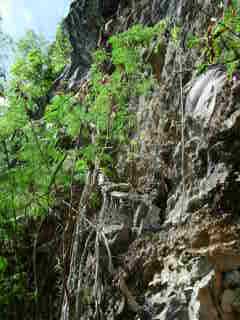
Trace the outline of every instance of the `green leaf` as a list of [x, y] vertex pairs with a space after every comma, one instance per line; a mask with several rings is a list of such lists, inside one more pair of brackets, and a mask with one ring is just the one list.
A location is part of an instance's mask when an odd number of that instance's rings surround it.
[[0, 273], [6, 272], [5, 271], [6, 269], [8, 264], [6, 258], [5, 258], [1, 256], [0, 257]]
[[191, 48], [189, 49], [196, 47], [198, 47], [200, 43], [200, 41], [201, 41], [199, 37], [196, 36], [191, 34], [191, 35], [188, 36], [187, 43], [188, 48]]

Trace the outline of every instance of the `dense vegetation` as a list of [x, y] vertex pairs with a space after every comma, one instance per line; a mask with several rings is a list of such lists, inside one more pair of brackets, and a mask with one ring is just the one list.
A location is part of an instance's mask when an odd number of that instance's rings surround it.
[[[60, 86], [56, 91], [54, 81], [62, 70], [69, 57], [70, 49], [62, 30], [58, 29], [56, 40], [53, 44], [48, 45], [44, 39], [30, 30], [18, 44], [16, 60], [11, 70], [11, 77], [6, 94], [6, 107], [0, 118], [0, 175], [1, 179], [0, 208], [0, 241], [12, 254], [11, 259], [0, 257], [0, 279], [1, 305], [16, 304], [38, 299], [36, 288], [31, 289], [26, 285], [29, 281], [25, 264], [21, 259], [19, 252], [23, 235], [24, 222], [31, 218], [41, 222], [39, 218], [49, 215], [59, 201], [59, 194], [65, 200], [77, 184], [81, 188], [87, 172], [97, 164], [98, 168], [113, 180], [118, 178], [114, 168], [115, 157], [122, 145], [128, 143], [129, 135], [134, 126], [134, 117], [128, 111], [128, 98], [148, 93], [153, 82], [150, 65], [144, 62], [143, 48], [147, 47], [154, 38], [159, 38], [156, 47], [160, 46], [165, 24], [161, 22], [154, 27], [144, 28], [138, 24], [127, 32], [111, 38], [109, 42], [111, 49], [99, 49], [94, 53], [90, 79], [86, 82], [78, 93], [64, 93]], [[93, 194], [91, 207], [97, 207], [99, 200]], [[6, 309], [0, 308], [3, 316]]]
[[[189, 48], [196, 47], [201, 50], [203, 58], [203, 62], [198, 66], [200, 71], [204, 70], [209, 66], [213, 64], [220, 64], [225, 66], [230, 77], [239, 69], [240, 61], [240, 9], [238, 1], [231, 1], [229, 6], [226, 7], [221, 18], [212, 18], [206, 33], [200, 36], [199, 35], [189, 36]], [[204, 11], [203, 14], [207, 14]]]
[[58, 27], [55, 43], [49, 45], [42, 37], [37, 35], [32, 31], [27, 32], [24, 38], [17, 43], [15, 62], [12, 67], [8, 86], [4, 94], [6, 103], [1, 112], [0, 123], [0, 174], [1, 184], [0, 227], [0, 240], [3, 253], [5, 249], [10, 256], [6, 260], [6, 257], [0, 257], [0, 303], [1, 307], [0, 316], [4, 318], [7, 305], [14, 306], [24, 300], [31, 300], [35, 297], [34, 290], [27, 289], [27, 271], [19, 251], [23, 237], [23, 226], [28, 217], [47, 213], [51, 205], [52, 198], [50, 190], [50, 183], [55, 166], [61, 155], [56, 146], [57, 137], [52, 136], [52, 132], [46, 128], [47, 124], [43, 120], [44, 109], [49, 100], [49, 93], [57, 76], [63, 69], [65, 63], [69, 57], [70, 47], [61, 27]]

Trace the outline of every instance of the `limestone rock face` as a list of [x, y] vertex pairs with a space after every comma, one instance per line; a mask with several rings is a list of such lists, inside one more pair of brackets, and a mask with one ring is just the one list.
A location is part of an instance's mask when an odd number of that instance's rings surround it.
[[65, 71], [63, 76], [65, 80], [70, 80], [69, 86], [72, 87], [76, 81], [80, 80], [86, 74], [89, 69], [91, 62], [91, 54], [96, 47], [101, 20], [101, 16], [100, 5], [98, 1], [94, 0], [73, 0], [70, 7], [69, 13], [65, 19], [64, 22], [65, 27], [69, 35], [69, 37], [72, 47], [71, 59], [71, 63]]
[[69, 81], [69, 87], [72, 88], [79, 84], [80, 80], [86, 75], [90, 67], [92, 59], [91, 55], [96, 48], [99, 39], [101, 26], [103, 25], [104, 21], [111, 18], [116, 12], [119, 6], [119, 0], [73, 0], [71, 3], [69, 12], [64, 21], [64, 25], [67, 32], [72, 46], [71, 61], [70, 65], [65, 70], [61, 77], [63, 79]]
[[[186, 48], [186, 39], [189, 32], [205, 30], [210, 23], [209, 16], [218, 17], [223, 13], [217, 5], [218, 1], [156, 0], [125, 1], [75, 0], [65, 21], [73, 48], [72, 61], [64, 76], [72, 86], [88, 72], [91, 61], [91, 52], [97, 45], [100, 30], [107, 21], [113, 19], [111, 33], [127, 30], [132, 24], [141, 23], [150, 25], [165, 17], [170, 17], [170, 26], [179, 21], [182, 25], [181, 51], [167, 38], [164, 58], [155, 65], [161, 65], [157, 72], [158, 83], [147, 97], [137, 97], [129, 102], [129, 109], [136, 114], [137, 128], [134, 137], [139, 143], [139, 149], [135, 163], [134, 191], [130, 188], [122, 190], [114, 189], [109, 194], [109, 205], [106, 211], [107, 226], [104, 232], [109, 241], [115, 265], [113, 279], [104, 278], [107, 282], [102, 290], [105, 296], [102, 319], [113, 320], [137, 319], [184, 320], [236, 320], [240, 319], [240, 158], [240, 82], [227, 80], [225, 69], [221, 66], [213, 66], [202, 75], [197, 76], [193, 67], [199, 57], [197, 52], [189, 54]], [[128, 176], [129, 164], [124, 151], [119, 157], [117, 168], [121, 177]], [[92, 314], [91, 305], [87, 305], [81, 320], [95, 319]], [[182, 75], [184, 108], [184, 115], [181, 114], [180, 74]], [[182, 63], [186, 68], [180, 73], [179, 54]], [[184, 124], [184, 140], [181, 130]], [[184, 164], [182, 160], [182, 152], [184, 148]]]

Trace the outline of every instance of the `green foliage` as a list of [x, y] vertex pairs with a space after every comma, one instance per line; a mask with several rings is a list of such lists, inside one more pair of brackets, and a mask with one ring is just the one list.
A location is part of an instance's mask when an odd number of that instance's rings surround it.
[[200, 39], [199, 37], [192, 34], [189, 34], [188, 37], [188, 48], [190, 48], [191, 49], [200, 45]]
[[25, 37], [20, 40], [17, 45], [17, 50], [16, 59], [11, 69], [11, 86], [10, 88], [13, 92], [13, 96], [16, 97], [16, 94], [23, 96], [23, 94], [25, 98], [31, 99], [31, 102], [34, 106], [34, 102], [39, 98], [45, 95], [48, 91], [55, 77], [54, 73], [51, 66], [51, 61], [50, 57], [48, 53], [48, 45], [46, 41], [40, 36], [39, 36], [32, 31], [28, 31], [25, 36]]
[[179, 41], [181, 29], [179, 28], [181, 27], [175, 26], [171, 29], [171, 36], [172, 40], [176, 43]]
[[[151, 41], [155, 38], [162, 38], [166, 23], [162, 22], [153, 27], [144, 27], [141, 25], [137, 25], [125, 32], [117, 35], [110, 38], [109, 42], [112, 47], [111, 55], [103, 50], [98, 50], [94, 56], [94, 63], [91, 69], [92, 80], [91, 81], [91, 88], [87, 100], [89, 115], [88, 119], [97, 132], [96, 141], [97, 144], [95, 149], [103, 164], [107, 165], [112, 162], [111, 156], [115, 148], [124, 143], [128, 143], [128, 136], [131, 129], [134, 125], [133, 116], [129, 114], [127, 107], [130, 97], [136, 96], [147, 93], [153, 83], [153, 78], [145, 73], [146, 69], [150, 71], [150, 67], [144, 60], [142, 53], [143, 49], [150, 46]], [[105, 62], [110, 59], [114, 67], [114, 71], [110, 74], [105, 74], [104, 69]]]
[[0, 273], [1, 275], [4, 271], [5, 273], [5, 271], [7, 267], [7, 262], [6, 258], [0, 256]]
[[[54, 201], [54, 196], [57, 188], [68, 188], [71, 180], [67, 166], [65, 162], [74, 164], [73, 177], [77, 180], [82, 180], [87, 170], [91, 169], [97, 161], [105, 172], [110, 172], [114, 170], [114, 156], [122, 144], [128, 143], [129, 132], [134, 128], [134, 116], [129, 113], [128, 104], [130, 97], [146, 94], [153, 84], [150, 67], [144, 60], [142, 53], [143, 48], [148, 47], [154, 38], [160, 46], [165, 24], [162, 22], [153, 27], [145, 27], [138, 25], [123, 33], [111, 38], [112, 53], [101, 50], [97, 50], [94, 54], [94, 62], [91, 69], [91, 79], [88, 92], [80, 103], [71, 94], [65, 95], [60, 93], [54, 97], [45, 109], [44, 116], [39, 120], [32, 120], [31, 111], [38, 107], [38, 99], [47, 93], [54, 79], [54, 75], [63, 67], [63, 61], [69, 53], [67, 42], [63, 41], [65, 37], [61, 28], [58, 29], [56, 41], [49, 50], [48, 44], [40, 37], [30, 30], [18, 44], [18, 51], [16, 61], [12, 68], [12, 77], [8, 93], [8, 106], [5, 113], [0, 116], [0, 176], [1, 182], [0, 205], [0, 216], [15, 220], [18, 215], [32, 215], [37, 216], [46, 212]], [[113, 71], [109, 74], [105, 69], [106, 63], [112, 63]], [[72, 156], [70, 150], [74, 150], [74, 160]]]
[[20, 39], [17, 44], [17, 49], [16, 53], [17, 57], [21, 57], [23, 58], [27, 56], [32, 50], [37, 50], [41, 52], [47, 51], [47, 49], [46, 49], [48, 44], [46, 40], [45, 40], [43, 36], [36, 33], [32, 30], [28, 30], [23, 38]]
[[[129, 132], [134, 126], [133, 116], [128, 112], [128, 104], [130, 97], [147, 93], [153, 83], [153, 78], [143, 72], [146, 70], [150, 70], [150, 66], [143, 62], [142, 48], [148, 47], [153, 38], [161, 38], [165, 27], [164, 23], [160, 23], [154, 27], [148, 28], [139, 25], [132, 28], [126, 32], [112, 37], [109, 42], [113, 45], [111, 54], [103, 50], [97, 50], [94, 54], [94, 62], [91, 68], [91, 79], [88, 93], [80, 104], [70, 95], [68, 96], [64, 95], [56, 96], [46, 110], [45, 119], [49, 128], [53, 128], [76, 140], [78, 138], [83, 145], [77, 152], [76, 157], [76, 167], [75, 178], [82, 179], [87, 171], [98, 161], [101, 167], [104, 172], [110, 172], [114, 166], [114, 155], [117, 149], [123, 144], [128, 143]], [[113, 72], [109, 74], [105, 70], [105, 66], [110, 60], [113, 65]]]
[[[8, 305], [20, 305], [26, 300], [32, 300], [32, 294], [28, 293], [26, 289], [26, 284], [27, 280], [26, 273], [21, 270], [18, 265], [16, 268], [17, 269], [15, 273], [11, 274], [10, 270], [7, 270], [7, 266], [8, 266], [6, 262], [4, 262], [4, 268], [0, 272], [0, 315], [1, 318], [6, 319], [9, 317], [8, 309], [9, 309]], [[1, 258], [0, 261], [1, 264]]]
[[25, 96], [23, 97], [30, 99], [32, 105], [27, 107], [33, 108], [36, 103], [36, 100], [47, 94], [50, 89], [53, 82], [69, 61], [70, 51], [70, 45], [68, 40], [62, 29], [61, 25], [58, 26], [55, 40], [50, 46], [48, 43], [41, 35], [37, 35], [34, 31], [28, 31], [25, 36], [25, 37], [20, 40], [17, 45], [17, 52], [15, 62], [11, 69], [11, 89], [15, 98], [16, 94]]
[[71, 47], [69, 40], [65, 32], [62, 24], [59, 24], [57, 28], [56, 34], [56, 38], [54, 42], [50, 47], [49, 52], [51, 59], [51, 63], [53, 70], [55, 74], [59, 74], [64, 68], [67, 63], [69, 63], [70, 59]]
[[230, 5], [225, 9], [222, 17], [214, 22], [209, 26], [208, 31], [203, 37], [200, 37], [192, 35], [189, 38], [188, 44], [189, 48], [196, 47], [200, 48], [203, 52], [205, 59], [205, 63], [199, 66], [199, 70], [202, 71], [206, 69], [206, 65], [213, 64], [222, 64], [226, 66], [229, 77], [231, 77], [234, 72], [239, 69], [240, 63], [240, 9], [238, 1], [232, 1]]
[[[33, 32], [29, 31], [24, 38], [19, 41], [15, 62], [12, 68], [10, 84], [7, 93], [8, 106], [0, 117], [0, 177], [1, 183], [0, 202], [0, 231], [4, 237], [10, 237], [16, 223], [16, 215], [38, 215], [47, 212], [52, 202], [51, 192], [49, 190], [53, 178], [58, 181], [60, 185], [65, 184], [67, 179], [65, 174], [58, 170], [59, 178], [55, 176], [55, 171], [63, 155], [63, 151], [57, 147], [58, 139], [57, 127], [47, 129], [47, 124], [43, 120], [35, 121], [31, 120], [31, 112], [39, 108], [41, 99], [47, 94], [55, 78], [55, 73], [51, 65], [51, 57], [49, 53], [48, 45], [44, 39]], [[6, 228], [5, 220], [13, 222], [13, 228]]]
[[[17, 58], [12, 68], [11, 80], [7, 93], [8, 105], [4, 113], [0, 115], [0, 228], [1, 238], [5, 240], [16, 239], [19, 234], [20, 223], [19, 217], [36, 217], [46, 214], [56, 203], [59, 189], [67, 193], [72, 187], [72, 183], [82, 184], [87, 171], [92, 169], [97, 163], [105, 174], [109, 175], [113, 180], [117, 176], [115, 172], [116, 155], [123, 145], [129, 144], [129, 136], [135, 125], [134, 115], [129, 112], [128, 108], [129, 100], [142, 94], [147, 94], [154, 82], [150, 65], [144, 60], [143, 49], [148, 48], [154, 39], [160, 47], [165, 24], [160, 23], [153, 27], [135, 26], [128, 31], [113, 37], [109, 41], [112, 47], [112, 53], [102, 50], [97, 50], [94, 54], [94, 62], [91, 68], [91, 79], [88, 84], [88, 90], [80, 100], [71, 93], [65, 94], [59, 92], [47, 105], [43, 105], [43, 115], [37, 119], [32, 116], [51, 87], [56, 76], [63, 68], [69, 56], [69, 46], [62, 30], [58, 29], [56, 41], [50, 47], [43, 39], [32, 32], [28, 32], [25, 38], [19, 42]], [[0, 273], [3, 277], [0, 284], [0, 294], [4, 300], [0, 300], [0, 305], [14, 301], [13, 297], [24, 295], [24, 273], [20, 267], [14, 270], [12, 280], [5, 274], [5, 260], [0, 257]], [[96, 210], [100, 207], [101, 199], [100, 194], [92, 193], [89, 206]], [[111, 72], [106, 66], [111, 64]], [[8, 296], [6, 293], [10, 285]]]
[[113, 63], [117, 66], [122, 66], [127, 74], [135, 73], [137, 70], [141, 71], [141, 49], [148, 48], [151, 42], [154, 38], [158, 38], [162, 41], [163, 30], [164, 31], [166, 27], [166, 24], [163, 20], [153, 27], [144, 27], [141, 25], [136, 25], [127, 31], [119, 35], [113, 36], [109, 41], [112, 46], [112, 57]]

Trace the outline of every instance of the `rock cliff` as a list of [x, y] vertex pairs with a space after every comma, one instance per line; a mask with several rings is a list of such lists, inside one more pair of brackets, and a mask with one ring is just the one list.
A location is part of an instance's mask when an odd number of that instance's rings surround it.
[[[125, 150], [118, 160], [117, 170], [124, 179], [134, 167], [134, 191], [126, 185], [120, 187], [110, 183], [104, 190], [105, 201], [103, 207], [107, 221], [102, 230], [109, 243], [108, 252], [100, 252], [100, 263], [102, 267], [99, 301], [88, 302], [89, 290], [93, 287], [95, 267], [99, 261], [89, 252], [86, 256], [87, 271], [82, 282], [86, 288], [81, 291], [80, 319], [106, 319], [213, 320], [240, 319], [240, 226], [239, 222], [240, 172], [240, 130], [239, 93], [240, 83], [238, 79], [228, 80], [223, 65], [214, 65], [198, 77], [194, 68], [196, 60], [201, 59], [197, 51], [190, 54], [186, 47], [187, 33], [206, 30], [213, 16], [217, 18], [223, 13], [218, 1], [156, 0], [126, 1], [74, 0], [65, 22], [73, 48], [71, 64], [66, 70], [64, 76], [76, 90], [80, 90], [79, 84], [89, 71], [92, 50], [98, 46], [104, 30], [112, 34], [126, 30], [131, 26], [138, 23], [152, 25], [164, 18], [168, 18], [169, 28], [177, 23], [181, 25], [181, 47], [177, 47], [166, 33], [166, 51], [164, 56], [155, 56], [153, 68], [158, 81], [150, 95], [129, 101], [129, 108], [136, 114], [137, 122], [134, 138], [139, 144], [133, 163], [127, 160]], [[71, 305], [66, 292], [63, 304], [61, 320], [71, 319]], [[107, 255], [112, 255], [111, 275], [107, 269]], [[69, 279], [74, 276], [74, 268], [70, 268]], [[101, 305], [100, 312], [96, 313], [97, 304]]]

